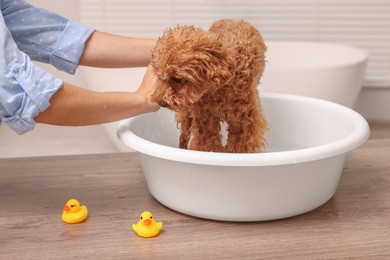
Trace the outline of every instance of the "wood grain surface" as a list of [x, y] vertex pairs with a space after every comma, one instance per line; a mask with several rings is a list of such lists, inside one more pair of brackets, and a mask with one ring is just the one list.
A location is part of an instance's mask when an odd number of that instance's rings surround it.
[[[137, 156], [133, 153], [123, 153], [96, 155], [39, 157], [33, 158], [0, 159], [0, 259], [197, 259], [324, 259], [347, 258], [370, 259], [390, 259], [390, 139], [383, 140], [371, 140], [361, 147], [350, 153], [337, 191], [334, 197], [320, 208], [302, 215], [282, 220], [250, 223], [238, 223], [211, 221], [192, 217], [175, 212], [165, 207], [152, 198], [148, 191]], [[139, 214], [145, 210], [150, 210], [157, 220], [165, 224], [159, 236], [149, 239], [140, 238], [133, 232], [131, 225], [137, 222]], [[76, 198], [83, 204], [88, 206], [90, 214], [86, 222], [78, 224], [66, 224], [61, 221], [62, 208], [69, 198]]]

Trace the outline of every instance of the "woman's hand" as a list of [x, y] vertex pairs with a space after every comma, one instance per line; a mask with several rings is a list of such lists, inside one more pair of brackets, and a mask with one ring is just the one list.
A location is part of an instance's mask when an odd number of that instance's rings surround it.
[[144, 99], [145, 108], [145, 112], [154, 112], [158, 111], [160, 107], [157, 103], [153, 102], [150, 101], [151, 96], [156, 88], [159, 81], [155, 75], [154, 74], [153, 68], [149, 65], [147, 69], [141, 84], [136, 93], [137, 94], [141, 95], [145, 100]]

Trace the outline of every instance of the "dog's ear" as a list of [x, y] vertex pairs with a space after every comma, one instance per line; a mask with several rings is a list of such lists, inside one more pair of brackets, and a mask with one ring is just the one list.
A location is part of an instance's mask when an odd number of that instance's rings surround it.
[[194, 85], [202, 84], [202, 89], [206, 85], [217, 88], [229, 82], [233, 77], [235, 72], [236, 64], [232, 49], [229, 45], [223, 42], [218, 35], [213, 32], [207, 32], [200, 28], [192, 26], [179, 26], [167, 30], [158, 40], [153, 52], [151, 64], [155, 70], [156, 76], [163, 80], [167, 80], [173, 75], [181, 77]]
[[206, 32], [203, 36], [193, 47], [194, 52], [198, 53], [199, 57], [198, 61], [200, 66], [199, 70], [207, 82], [211, 83], [211, 85], [217, 88], [228, 83], [233, 78], [235, 73], [236, 63], [233, 53], [233, 51], [229, 45], [224, 43], [218, 36], [211, 32]]

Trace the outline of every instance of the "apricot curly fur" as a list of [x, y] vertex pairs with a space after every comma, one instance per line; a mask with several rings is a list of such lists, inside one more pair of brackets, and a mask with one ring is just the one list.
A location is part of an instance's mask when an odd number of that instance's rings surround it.
[[[161, 82], [160, 87], [156, 89], [152, 96], [152, 100], [176, 112], [176, 119], [180, 127], [180, 134], [179, 147], [186, 149], [217, 152], [252, 153], [263, 151], [266, 145], [264, 135], [268, 128], [267, 122], [262, 112], [257, 86], [265, 67], [265, 56], [266, 46], [259, 32], [249, 22], [224, 19], [214, 22], [208, 31], [192, 26], [178, 26], [168, 30], [158, 39], [151, 62], [156, 75]], [[226, 122], [228, 137], [226, 145], [222, 143], [221, 122]]]

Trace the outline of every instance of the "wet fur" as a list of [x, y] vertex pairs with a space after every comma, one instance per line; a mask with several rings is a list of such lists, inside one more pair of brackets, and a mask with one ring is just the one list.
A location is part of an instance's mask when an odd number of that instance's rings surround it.
[[[203, 151], [245, 153], [254, 153], [264, 150], [266, 143], [264, 135], [268, 127], [267, 122], [262, 112], [257, 87], [265, 66], [265, 56], [266, 47], [260, 33], [246, 21], [224, 20], [214, 22], [208, 32], [192, 26], [180, 26], [167, 30], [158, 41], [153, 52], [152, 65], [156, 75], [160, 81], [160, 87], [156, 89], [152, 96], [152, 100], [176, 112], [176, 119], [180, 126], [179, 148]], [[221, 122], [226, 122], [227, 126], [228, 138], [226, 145], [222, 144]]]

